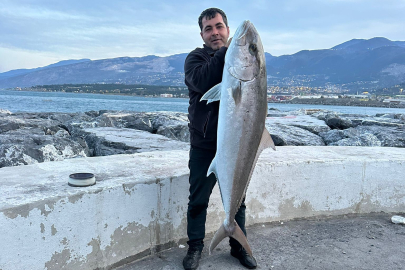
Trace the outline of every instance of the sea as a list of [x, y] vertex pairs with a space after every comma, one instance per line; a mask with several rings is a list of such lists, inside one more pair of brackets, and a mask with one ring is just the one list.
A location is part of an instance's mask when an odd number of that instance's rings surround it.
[[[26, 91], [0, 90], [0, 109], [12, 111], [12, 113], [23, 112], [61, 112], [68, 113], [92, 111], [106, 110], [123, 111], [151, 112], [156, 111], [170, 111], [187, 113], [188, 105], [188, 99], [184, 98], [162, 98], [98, 94], [76, 93], [54, 92], [38, 92]], [[398, 113], [405, 114], [405, 108], [399, 108], [362, 107], [344, 106], [287, 104], [280, 103], [268, 103], [269, 110], [276, 109], [284, 112], [302, 109], [319, 109], [333, 111], [346, 114], [352, 114], [373, 115], [383, 113]]]

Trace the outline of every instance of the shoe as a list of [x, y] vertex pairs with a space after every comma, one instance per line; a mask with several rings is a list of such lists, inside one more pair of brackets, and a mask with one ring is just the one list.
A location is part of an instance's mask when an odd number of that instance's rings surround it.
[[241, 264], [245, 267], [249, 269], [254, 269], [257, 267], [257, 263], [254, 257], [249, 255], [244, 248], [241, 248], [237, 249], [231, 248], [231, 255], [239, 260]]
[[187, 254], [183, 260], [183, 266], [185, 270], [195, 270], [198, 268], [199, 264], [199, 259], [200, 261], [202, 251], [200, 249], [196, 248], [189, 248]]

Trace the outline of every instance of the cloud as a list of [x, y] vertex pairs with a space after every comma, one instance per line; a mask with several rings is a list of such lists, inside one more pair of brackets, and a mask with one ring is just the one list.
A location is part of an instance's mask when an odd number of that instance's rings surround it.
[[15, 69], [26, 68], [35, 68], [48, 65], [56, 62], [62, 60], [59, 55], [53, 55], [46, 52], [46, 53], [35, 51], [26, 50], [17, 48], [8, 48], [0, 46], [0, 59], [3, 59], [0, 62], [0, 72], [3, 72]]
[[242, 20], [249, 19], [254, 23], [261, 36], [266, 50], [274, 55], [291, 54], [304, 49], [312, 49], [330, 48], [353, 38], [369, 38], [381, 36], [394, 40], [405, 40], [403, 29], [405, 1], [393, 0], [380, 1], [376, 0], [293, 0], [277, 1], [253, 0], [248, 2], [240, 0], [206, 1], [185, 1], [167, 2], [159, 0], [138, 1], [122, 0], [86, 0], [53, 1], [45, 0], [2, 0], [0, 11], [0, 46], [3, 50], [2, 57], [7, 52], [24, 61], [13, 61], [13, 58], [2, 58], [2, 70], [16, 68], [18, 62], [23, 67], [39, 66], [48, 61], [76, 58], [86, 58], [97, 59], [123, 56], [164, 55], [188, 52], [202, 44], [196, 19], [204, 9], [210, 7], [218, 7], [226, 11], [232, 35]]

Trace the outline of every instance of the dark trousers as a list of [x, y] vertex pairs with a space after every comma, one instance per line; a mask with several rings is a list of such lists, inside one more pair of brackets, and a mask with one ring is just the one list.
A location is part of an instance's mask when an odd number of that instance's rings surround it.
[[[189, 179], [190, 187], [189, 191], [190, 191], [187, 215], [187, 232], [189, 241], [187, 242], [190, 248], [198, 248], [202, 250], [204, 244], [203, 240], [205, 236], [205, 225], [209, 200], [212, 190], [216, 183], [216, 176], [212, 173], [208, 178], [206, 175], [209, 167], [215, 155], [215, 151], [213, 151], [191, 147], [189, 163], [190, 175]], [[235, 217], [237, 223], [246, 236], [245, 223], [245, 211], [246, 207], [243, 199], [242, 203]], [[240, 244], [232, 238], [230, 238], [229, 244], [234, 248], [239, 248]]]

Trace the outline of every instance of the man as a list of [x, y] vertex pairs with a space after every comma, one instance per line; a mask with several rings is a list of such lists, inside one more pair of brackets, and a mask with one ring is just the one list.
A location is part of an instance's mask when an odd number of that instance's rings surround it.
[[[189, 166], [190, 172], [190, 191], [187, 215], [188, 252], [183, 261], [183, 265], [186, 270], [197, 269], [204, 245], [206, 215], [210, 195], [216, 183], [216, 178], [214, 174], [206, 177], [209, 166], [215, 155], [216, 149], [219, 102], [208, 103], [204, 101], [200, 102], [201, 97], [211, 88], [222, 81], [222, 77], [225, 57], [226, 52], [231, 40], [227, 41], [230, 34], [226, 15], [222, 10], [215, 8], [210, 8], [203, 11], [198, 20], [201, 31], [201, 36], [204, 42], [203, 48], [197, 48], [188, 55], [185, 62], [185, 82], [189, 90], [189, 108], [190, 152]], [[236, 240], [230, 237], [231, 255], [237, 258], [246, 267], [252, 269], [257, 267], [255, 259], [246, 252]], [[234, 219], [245, 234], [245, 207], [244, 200]]]

